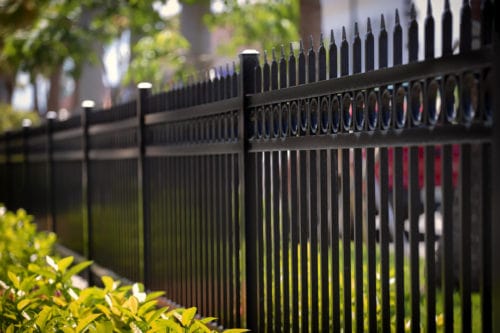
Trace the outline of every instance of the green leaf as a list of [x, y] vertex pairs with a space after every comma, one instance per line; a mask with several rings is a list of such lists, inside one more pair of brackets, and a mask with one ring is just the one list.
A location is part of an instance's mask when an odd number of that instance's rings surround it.
[[110, 321], [105, 321], [103, 322], [97, 322], [95, 325], [96, 329], [96, 333], [108, 333], [113, 331], [113, 323]]
[[92, 265], [93, 262], [91, 261], [84, 261], [86, 262], [82, 262], [71, 267], [64, 275], [62, 280], [65, 282], [69, 280], [73, 276], [79, 273], [91, 265]]
[[74, 259], [72, 256], [70, 256], [60, 260], [57, 262], [58, 270], [62, 273], [64, 274], [69, 266], [70, 266]]
[[157, 310], [156, 311], [147, 313], [145, 316], [146, 321], [150, 324], [154, 322], [164, 313], [169, 309], [166, 307], [165, 307]]
[[164, 295], [166, 293], [162, 291], [154, 291], [156, 292], [152, 292], [147, 295], [146, 298], [145, 302], [147, 302], [151, 300], [156, 299]]
[[214, 317], [206, 317], [199, 320], [199, 321], [204, 324], [207, 324], [216, 320], [218, 318]]
[[88, 325], [101, 315], [102, 314], [91, 314], [80, 320], [75, 330], [78, 333], [82, 332], [86, 329]]
[[7, 272], [9, 278], [13, 284], [13, 286], [17, 289], [19, 289], [20, 285], [20, 281], [17, 275], [10, 271]]
[[107, 276], [103, 276], [101, 279], [103, 283], [105, 288], [103, 289], [108, 292], [114, 290], [114, 281], [111, 277]]
[[194, 320], [193, 324], [190, 327], [188, 333], [195, 333], [200, 331], [200, 330], [205, 333], [210, 333], [211, 331], [206, 325], [202, 323], [198, 320]]
[[39, 313], [37, 317], [35, 322], [38, 327], [39, 327], [41, 331], [44, 331], [45, 327], [46, 324], [52, 309], [48, 306], [44, 306], [42, 310]]
[[130, 296], [129, 298], [124, 305], [125, 306], [129, 309], [133, 315], [136, 315], [138, 310], [138, 306], [139, 304], [137, 298], [134, 296]]
[[17, 309], [21, 311], [22, 310], [27, 306], [31, 304], [33, 300], [31, 299], [24, 299], [20, 301], [17, 305]]
[[157, 302], [156, 300], [153, 300], [142, 304], [139, 309], [137, 313], [140, 316], [144, 316], [144, 314], [148, 312], [150, 310], [156, 306]]
[[197, 309], [196, 307], [192, 307], [187, 309], [182, 313], [182, 316], [181, 323], [184, 327], [188, 327], [196, 314]]

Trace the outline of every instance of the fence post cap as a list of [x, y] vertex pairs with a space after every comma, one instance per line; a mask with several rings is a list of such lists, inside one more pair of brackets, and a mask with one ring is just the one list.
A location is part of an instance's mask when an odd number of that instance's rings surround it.
[[26, 118], [22, 120], [22, 127], [24, 128], [28, 128], [32, 126], [32, 122], [31, 119]]
[[254, 49], [246, 49], [244, 50], [239, 54], [244, 55], [253, 55], [257, 54], [258, 55], [259, 53], [260, 52]]
[[82, 100], [81, 107], [84, 108], [94, 108], [95, 106], [95, 102], [92, 100], [84, 100], [83, 102]]
[[137, 86], [138, 89], [150, 89], [152, 88], [152, 84], [149, 82], [140, 82]]
[[48, 111], [46, 115], [46, 117], [48, 120], [52, 120], [57, 118], [57, 112], [53, 111]]

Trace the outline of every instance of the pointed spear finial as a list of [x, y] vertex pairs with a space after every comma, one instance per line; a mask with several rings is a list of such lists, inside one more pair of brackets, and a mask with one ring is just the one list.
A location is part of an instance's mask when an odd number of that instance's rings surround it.
[[368, 34], [373, 32], [372, 31], [372, 30], [370, 17], [368, 17], [367, 20], [367, 32]]
[[432, 16], [432, 9], [431, 0], [428, 0], [427, 3], [427, 16], [430, 17]]
[[449, 0], [445, 0], [445, 11], [450, 11], [450, 5]]
[[276, 59], [275, 48], [272, 48], [272, 60], [273, 62], [277, 60]]
[[281, 59], [284, 59], [285, 57], [284, 45], [282, 43], [281, 45]]
[[223, 72], [223, 67], [224, 66], [220, 65], [219, 70], [219, 74], [220, 78], [224, 77]]
[[399, 12], [397, 8], [395, 11], [395, 25], [400, 25], [400, 21]]
[[324, 47], [324, 37], [322, 31], [320, 34], [320, 47]]
[[314, 48], [313, 41], [313, 37], [311, 33], [310, 38], [310, 50], [313, 50]]
[[303, 42], [301, 39], [300, 42], [299, 52], [302, 53], [304, 52], [304, 47]]
[[289, 44], [290, 56], [293, 56], [294, 55], [293, 44], [291, 41]]
[[355, 22], [354, 27], [354, 32], [355, 38], [359, 37], [359, 33], [358, 24], [359, 23]]
[[381, 14], [381, 21], [380, 28], [381, 30], [385, 30], [386, 29], [384, 16], [385, 15]]
[[346, 33], [345, 26], [343, 26], [342, 29], [342, 41], [346, 41]]
[[267, 50], [264, 50], [264, 63], [267, 64]]
[[236, 65], [234, 60], [232, 63], [233, 70], [233, 74], [236, 73]]
[[331, 29], [330, 34], [330, 44], [335, 44], [334, 32], [333, 29]]
[[412, 3], [410, 11], [410, 17], [412, 21], [415, 21], [416, 19], [416, 11], [414, 3]]
[[226, 76], [229, 76], [230, 74], [229, 64], [227, 62], [226, 64]]

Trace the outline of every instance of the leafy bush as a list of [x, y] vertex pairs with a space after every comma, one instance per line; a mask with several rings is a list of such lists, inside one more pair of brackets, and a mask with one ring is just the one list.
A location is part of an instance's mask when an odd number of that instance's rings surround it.
[[[56, 238], [54, 234], [37, 232], [28, 215], [21, 209], [15, 214], [1, 209], [0, 217], [0, 332], [99, 332], [211, 332], [207, 325], [216, 318], [195, 319], [196, 308], [170, 310], [156, 307], [162, 292], [145, 293], [143, 285], [137, 283], [131, 286], [120, 286], [119, 282], [105, 276], [101, 279], [105, 288], [91, 287], [81, 290], [73, 286], [72, 277], [88, 267], [92, 262], [83, 262], [71, 267], [73, 257], [57, 259], [50, 255]], [[248, 331], [245, 329], [228, 329], [225, 333], [236, 333]]]
[[32, 120], [31, 121], [34, 126], [40, 122], [40, 117], [36, 112], [32, 111], [24, 111], [16, 110], [9, 104], [0, 103], [0, 132], [3, 132], [7, 130], [17, 129], [21, 128], [23, 120], [26, 119]]

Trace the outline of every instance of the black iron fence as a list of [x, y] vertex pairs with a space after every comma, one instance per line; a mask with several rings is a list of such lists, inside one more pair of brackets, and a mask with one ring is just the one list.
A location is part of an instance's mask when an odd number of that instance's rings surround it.
[[[383, 331], [457, 330], [490, 332], [500, 329], [499, 285], [493, 252], [498, 250], [500, 217], [492, 200], [499, 195], [492, 163], [499, 159], [494, 127], [493, 97], [499, 83], [493, 79], [493, 5], [487, 0], [482, 8], [480, 46], [473, 49], [471, 9], [465, 2], [462, 9], [459, 53], [452, 51], [451, 13], [447, 7], [442, 16], [442, 56], [435, 57], [434, 20], [429, 10], [424, 27], [425, 45], [419, 45], [419, 29], [414, 12], [405, 35], [397, 16], [390, 31], [383, 18], [376, 33], [367, 21], [366, 35], [361, 37], [357, 25], [351, 47], [344, 30], [338, 44], [332, 33], [327, 45], [322, 38], [319, 50], [303, 50], [267, 54], [261, 67], [257, 51], [241, 53], [239, 74], [235, 69], [161, 93], [152, 94], [150, 85], [140, 84], [136, 101], [97, 111], [86, 103], [80, 116], [61, 122], [49, 118], [43, 126], [2, 134], [0, 155], [1, 199], [10, 208], [25, 207], [36, 216], [39, 224], [58, 233], [62, 244], [132, 280], [143, 281], [148, 288], [165, 290], [173, 301], [186, 306], [198, 306], [202, 314], [218, 317], [224, 326], [247, 326], [257, 331]], [[425, 59], [418, 59], [418, 47], [424, 47]], [[408, 62], [403, 59], [403, 45], [408, 47]], [[393, 51], [393, 65], [388, 64], [388, 51]]]

